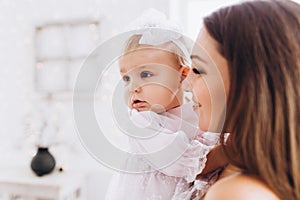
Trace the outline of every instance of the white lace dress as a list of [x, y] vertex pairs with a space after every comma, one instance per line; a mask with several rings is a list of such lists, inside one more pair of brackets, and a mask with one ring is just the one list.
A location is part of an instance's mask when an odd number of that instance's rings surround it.
[[[141, 140], [130, 138], [130, 142], [133, 152], [140, 156], [133, 155], [132, 158], [127, 159], [124, 165], [125, 169], [131, 165], [140, 165], [144, 169], [144, 173], [139, 173], [135, 174], [131, 173], [120, 172], [113, 176], [106, 195], [106, 200], [169, 200], [173, 199], [175, 200], [198, 199], [205, 193], [211, 183], [214, 182], [217, 176], [217, 172], [212, 173], [208, 176], [196, 180], [197, 175], [204, 169], [208, 152], [218, 143], [219, 135], [218, 133], [203, 132], [197, 129], [197, 117], [195, 112], [193, 111], [191, 102], [162, 114], [156, 114], [150, 111], [142, 112], [133, 112], [131, 115], [132, 120], [137, 123], [140, 127], [150, 128], [156, 130], [160, 130], [158, 134], [151, 138], [146, 140]], [[172, 148], [171, 152], [183, 152], [179, 158], [166, 167], [158, 168], [154, 161], [142, 153], [153, 152], [158, 149], [165, 147], [172, 140], [176, 145]], [[149, 121], [151, 121], [151, 126], [149, 127]]]

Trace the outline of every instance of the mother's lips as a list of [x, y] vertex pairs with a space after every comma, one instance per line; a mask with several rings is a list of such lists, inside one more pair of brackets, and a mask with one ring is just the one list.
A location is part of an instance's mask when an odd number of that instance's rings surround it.
[[199, 103], [194, 102], [196, 103], [193, 104], [193, 109], [195, 110], [202, 107], [203, 106]]

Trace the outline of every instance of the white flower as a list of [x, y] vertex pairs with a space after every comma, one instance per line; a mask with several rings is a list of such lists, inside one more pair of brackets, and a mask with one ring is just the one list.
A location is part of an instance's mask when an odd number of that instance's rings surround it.
[[60, 129], [60, 124], [59, 113], [57, 109], [55, 107], [52, 102], [46, 101], [42, 101], [37, 103], [36, 103], [31, 112], [27, 115], [27, 119], [30, 132], [31, 136], [33, 136], [35, 145], [43, 147], [48, 147], [57, 143], [58, 141], [58, 136]]

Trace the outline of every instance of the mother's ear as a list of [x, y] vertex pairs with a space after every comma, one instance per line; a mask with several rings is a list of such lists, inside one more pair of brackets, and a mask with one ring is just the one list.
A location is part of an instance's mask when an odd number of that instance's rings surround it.
[[180, 83], [182, 83], [182, 82], [187, 76], [189, 72], [190, 68], [188, 66], [184, 65], [182, 65], [179, 71], [180, 75], [181, 73], [181, 78]]

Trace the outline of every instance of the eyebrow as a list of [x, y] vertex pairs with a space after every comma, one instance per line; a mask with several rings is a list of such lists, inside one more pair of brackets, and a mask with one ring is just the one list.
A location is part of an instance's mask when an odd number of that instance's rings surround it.
[[[150, 67], [146, 65], [142, 65], [137, 67], [140, 69], [143, 69], [148, 67]], [[124, 68], [120, 68], [120, 73], [125, 73], [123, 69]], [[131, 71], [134, 69], [130, 70]]]
[[190, 58], [191, 60], [195, 60], [195, 59], [200, 61], [206, 64], [207, 64], [207, 61], [197, 55], [191, 55]]

